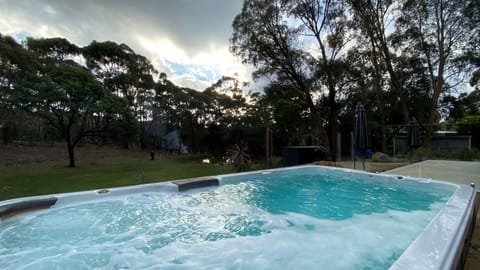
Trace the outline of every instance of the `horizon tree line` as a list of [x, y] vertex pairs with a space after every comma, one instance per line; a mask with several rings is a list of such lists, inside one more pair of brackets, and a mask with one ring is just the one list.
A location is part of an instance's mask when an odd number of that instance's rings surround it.
[[[248, 142], [255, 158], [263, 155], [265, 130], [268, 125], [273, 131], [276, 149], [283, 145], [313, 143], [324, 145], [335, 154], [337, 133], [349, 134], [352, 128], [354, 107], [359, 100], [367, 105], [372, 136], [378, 141], [373, 147], [378, 151], [387, 152], [387, 142], [399, 130], [395, 126], [407, 125], [413, 116], [424, 126], [424, 146], [429, 149], [435, 125], [441, 120], [451, 119], [457, 122], [475, 118], [480, 114], [479, 75], [479, 19], [480, 9], [478, 1], [442, 0], [272, 0], [245, 0], [241, 12], [234, 18], [230, 50], [243, 61], [256, 67], [253, 78], [268, 78], [270, 83], [263, 89], [255, 89], [233, 77], [224, 76], [202, 91], [177, 86], [162, 72], [157, 71], [146, 57], [138, 54], [126, 44], [93, 41], [85, 47], [79, 47], [64, 38], [28, 38], [21, 43], [8, 36], [0, 35], [0, 123], [10, 137], [27, 129], [26, 123], [37, 123], [41, 130], [40, 137], [66, 141], [70, 167], [75, 167], [74, 148], [87, 138], [96, 143], [112, 143], [125, 146], [153, 147], [149, 132], [155, 121], [164, 123], [169, 130], [179, 130], [183, 141], [194, 152], [207, 152], [222, 156], [231, 144], [242, 141]], [[454, 96], [468, 78], [475, 91]]]

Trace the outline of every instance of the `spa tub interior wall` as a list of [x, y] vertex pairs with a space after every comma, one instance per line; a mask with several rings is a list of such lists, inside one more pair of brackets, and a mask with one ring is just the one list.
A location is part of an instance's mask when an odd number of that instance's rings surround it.
[[[178, 196], [174, 194], [185, 194], [189, 196], [198, 196], [195, 200], [207, 196], [211, 196], [206, 201], [222, 196], [217, 194], [217, 188], [205, 187], [205, 186], [221, 184], [219, 188], [227, 188], [233, 183], [239, 183], [242, 189], [249, 188], [248, 180], [256, 177], [280, 175], [284, 172], [298, 172], [311, 170], [330, 175], [345, 175], [363, 180], [406, 184], [407, 185], [416, 185], [420, 189], [435, 187], [435, 189], [446, 191], [450, 190], [453, 194], [430, 222], [427, 227], [391, 266], [391, 269], [452, 269], [462, 264], [461, 251], [468, 239], [472, 222], [474, 193], [470, 187], [444, 183], [431, 180], [406, 178], [390, 175], [384, 176], [335, 168], [328, 168], [317, 166], [301, 166], [284, 169], [253, 172], [230, 175], [222, 175], [211, 178], [191, 179], [187, 181], [179, 181], [172, 183], [162, 183], [110, 189], [98, 191], [93, 191], [24, 198], [0, 202], [0, 216], [5, 213], [4, 218], [33, 208], [44, 207], [51, 207], [51, 209], [20, 215], [14, 218], [21, 221], [24, 216], [31, 217], [39, 214], [48, 215], [49, 211], [73, 205], [111, 198], [121, 198], [132, 194], [153, 193], [169, 194]], [[309, 219], [310, 225], [307, 221], [304, 230], [320, 230], [317, 221]], [[186, 190], [203, 186], [203, 189], [177, 193], [177, 190]], [[256, 237], [256, 231], [252, 233], [247, 230], [246, 237]], [[249, 223], [244, 219], [242, 225], [248, 227]], [[233, 198], [228, 196], [219, 200], [220, 204], [225, 199]], [[435, 249], [435, 259], [430, 256]], [[439, 232], [443, 231], [444, 235], [438, 236]], [[3, 259], [0, 253], [0, 264]], [[446, 225], [445, 220], [451, 221]], [[255, 212], [259, 215], [264, 212]], [[226, 208], [232, 206], [227, 204]], [[258, 223], [253, 225], [258, 227]], [[1, 221], [3, 223], [9, 220]]]

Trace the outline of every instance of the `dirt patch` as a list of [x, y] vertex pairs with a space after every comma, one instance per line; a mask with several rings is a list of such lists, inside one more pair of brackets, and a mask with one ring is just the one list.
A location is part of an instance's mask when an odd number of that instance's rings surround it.
[[[66, 165], [68, 162], [68, 156], [66, 147], [58, 146], [44, 146], [0, 145], [0, 167], [16, 166], [55, 161], [65, 161]], [[122, 156], [128, 152], [129, 155], [140, 153], [140, 151], [134, 150], [129, 150], [112, 147], [84, 146], [75, 148], [76, 161], [92, 161], [112, 157]]]

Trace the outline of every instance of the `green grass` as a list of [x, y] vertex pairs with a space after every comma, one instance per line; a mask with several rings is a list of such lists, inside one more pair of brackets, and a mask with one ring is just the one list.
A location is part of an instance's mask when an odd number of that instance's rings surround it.
[[162, 156], [153, 161], [147, 160], [141, 160], [134, 157], [127, 156], [115, 158], [109, 158], [86, 162], [79, 162], [76, 168], [69, 168], [65, 166], [65, 162], [49, 162], [38, 164], [0, 168], [0, 200], [4, 200], [19, 197], [97, 189], [166, 181], [187, 178], [228, 173], [233, 172], [231, 167], [227, 166], [204, 164], [183, 157], [173, 156], [166, 157]]

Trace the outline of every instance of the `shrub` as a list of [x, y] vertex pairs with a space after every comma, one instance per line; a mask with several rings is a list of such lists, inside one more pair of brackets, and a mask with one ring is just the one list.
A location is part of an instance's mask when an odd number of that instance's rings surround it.
[[416, 149], [414, 153], [413, 158], [418, 160], [433, 159], [445, 159], [454, 160], [471, 161], [475, 159], [480, 159], [480, 152], [475, 148], [469, 149], [467, 148], [451, 150], [440, 150], [436, 149], [429, 150], [423, 147], [419, 147], [421, 148]]
[[234, 168], [237, 172], [245, 171], [248, 167], [248, 164], [250, 160], [250, 157], [248, 153], [248, 147], [246, 143], [241, 142], [232, 146], [227, 153], [227, 154], [230, 158], [231, 161]]
[[475, 148], [471, 149], [465, 148], [457, 151], [456, 155], [459, 160], [466, 161], [471, 161], [477, 157], [479, 156], [479, 155], [478, 151]]

